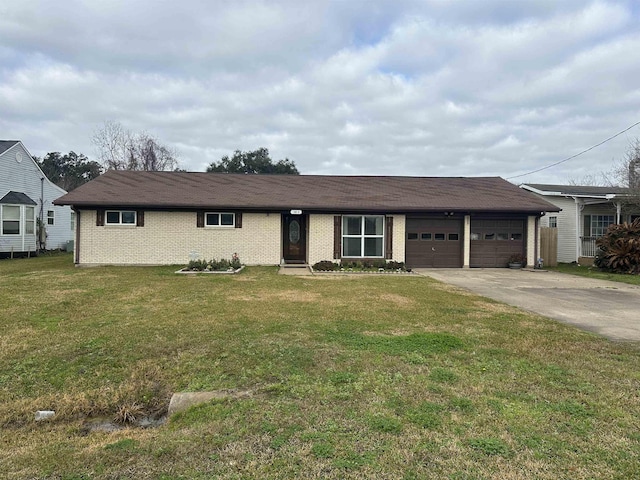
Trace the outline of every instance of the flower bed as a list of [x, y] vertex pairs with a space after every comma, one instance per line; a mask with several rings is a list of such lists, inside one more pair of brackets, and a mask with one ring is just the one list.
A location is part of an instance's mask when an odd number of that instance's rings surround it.
[[234, 253], [231, 260], [221, 259], [219, 260], [213, 259], [209, 261], [205, 260], [191, 260], [188, 265], [174, 273], [187, 274], [191, 274], [202, 273], [207, 274], [211, 273], [216, 274], [234, 274], [240, 272], [244, 267], [241, 263], [238, 256]]
[[329, 261], [322, 261], [311, 266], [312, 273], [317, 274], [412, 274], [411, 269], [407, 269], [403, 262], [388, 261], [382, 260], [377, 260], [351, 261], [336, 263]]

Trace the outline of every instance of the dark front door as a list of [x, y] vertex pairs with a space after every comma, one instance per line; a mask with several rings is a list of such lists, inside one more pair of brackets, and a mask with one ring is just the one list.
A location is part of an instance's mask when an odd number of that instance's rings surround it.
[[283, 217], [283, 259], [288, 263], [306, 263], [306, 215], [297, 215], [285, 214]]

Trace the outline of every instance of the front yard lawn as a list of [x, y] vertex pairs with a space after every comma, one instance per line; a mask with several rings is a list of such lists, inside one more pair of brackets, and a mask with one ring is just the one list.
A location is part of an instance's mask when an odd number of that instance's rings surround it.
[[557, 267], [550, 267], [547, 269], [556, 271], [590, 278], [620, 282], [635, 285], [640, 285], [640, 275], [621, 274], [604, 272], [593, 266], [592, 267], [579, 265], [574, 263], [559, 263]]
[[[70, 255], [0, 261], [0, 475], [9, 478], [164, 478], [280, 479], [284, 478], [513, 479], [636, 479], [640, 457], [640, 353], [637, 345], [619, 344], [417, 276], [296, 277], [276, 274], [277, 268], [248, 268], [234, 276], [177, 276], [173, 267], [74, 269]], [[126, 428], [112, 432], [87, 430], [87, 418], [139, 416], [164, 412], [172, 391], [247, 390], [251, 395], [213, 401], [176, 415], [159, 428]], [[34, 422], [34, 412], [49, 409], [57, 411], [52, 421]]]

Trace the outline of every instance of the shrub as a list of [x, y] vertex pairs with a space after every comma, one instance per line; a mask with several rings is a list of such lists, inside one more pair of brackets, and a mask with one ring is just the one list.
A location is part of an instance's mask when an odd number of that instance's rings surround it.
[[340, 268], [339, 264], [326, 260], [315, 263], [312, 267], [313, 269], [317, 271], [334, 271], [339, 269]]
[[629, 223], [615, 224], [610, 226], [604, 236], [598, 239], [596, 243], [599, 249], [594, 261], [595, 266], [606, 271], [617, 273], [640, 274], [640, 219], [636, 219], [633, 223]]
[[514, 253], [509, 257], [508, 262], [510, 264], [514, 263], [518, 263], [524, 266], [525, 266], [527, 261], [525, 256], [521, 253]]
[[214, 259], [210, 261], [204, 260], [192, 260], [187, 264], [187, 269], [191, 271], [225, 271], [231, 268], [235, 270], [241, 267], [241, 263], [238, 255], [234, 253], [231, 260], [223, 259], [218, 260]]

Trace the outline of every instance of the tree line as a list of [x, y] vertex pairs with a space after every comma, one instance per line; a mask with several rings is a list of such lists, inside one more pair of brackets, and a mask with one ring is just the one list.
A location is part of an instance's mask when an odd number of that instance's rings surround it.
[[[33, 157], [48, 179], [65, 190], [70, 191], [97, 177], [107, 170], [170, 171], [181, 171], [177, 151], [165, 145], [153, 136], [145, 132], [133, 132], [125, 128], [119, 122], [105, 122], [102, 128], [93, 133], [91, 140], [97, 152], [97, 160], [90, 160], [86, 155], [72, 151], [66, 154], [59, 152], [49, 152], [43, 157]], [[245, 151], [236, 150], [232, 156], [223, 156], [220, 161], [210, 163], [205, 171], [210, 172], [256, 174], [300, 174], [294, 162], [286, 158], [278, 161], [271, 160], [268, 148], [259, 148], [254, 151]]]

